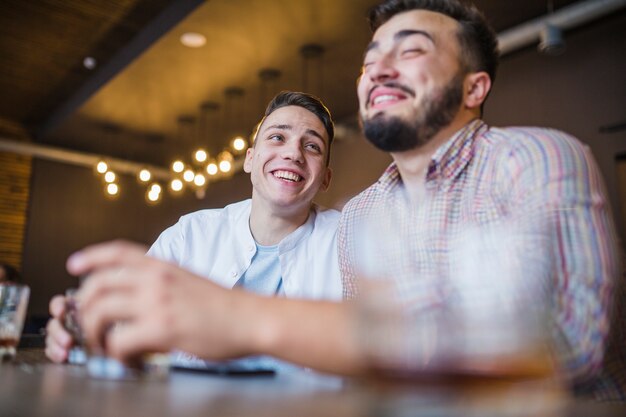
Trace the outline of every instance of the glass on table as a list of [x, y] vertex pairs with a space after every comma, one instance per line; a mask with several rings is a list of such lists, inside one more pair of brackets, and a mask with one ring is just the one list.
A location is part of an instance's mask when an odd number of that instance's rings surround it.
[[76, 288], [71, 288], [66, 290], [65, 295], [65, 307], [64, 326], [73, 338], [73, 344], [68, 355], [68, 361], [70, 364], [83, 365], [87, 363], [87, 354], [85, 344], [78, 317], [78, 302], [76, 296], [78, 289]]
[[19, 284], [9, 283], [0, 283], [0, 361], [10, 361], [15, 358], [17, 345], [18, 345], [25, 319], [28, 303], [30, 290], [28, 286]]
[[[107, 356], [104, 351], [97, 349], [89, 349], [86, 345], [79, 321], [79, 305], [76, 296], [78, 289], [72, 288], [67, 290], [65, 294], [66, 310], [64, 325], [67, 330], [72, 336], [74, 343], [69, 353], [68, 362], [72, 364], [86, 365], [87, 372], [92, 378], [104, 379], [127, 380], [162, 379], [166, 378], [169, 372], [169, 354], [153, 353], [144, 355], [131, 363], [125, 364]], [[125, 324], [118, 323], [110, 327], [108, 333]], [[82, 282], [88, 278], [82, 278]]]

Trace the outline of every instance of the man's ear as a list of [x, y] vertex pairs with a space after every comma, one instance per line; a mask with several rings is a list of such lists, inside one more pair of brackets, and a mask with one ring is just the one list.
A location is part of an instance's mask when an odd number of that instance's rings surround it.
[[332, 170], [330, 167], [326, 167], [326, 172], [325, 172], [323, 181], [320, 187], [320, 191], [327, 191], [330, 185], [332, 176]]
[[467, 108], [472, 109], [476, 109], [480, 108], [486, 99], [491, 87], [491, 80], [489, 75], [485, 71], [471, 73], [466, 76], [464, 83], [464, 103]]
[[254, 147], [247, 149], [243, 167], [245, 173], [251, 173], [253, 156], [254, 151]]

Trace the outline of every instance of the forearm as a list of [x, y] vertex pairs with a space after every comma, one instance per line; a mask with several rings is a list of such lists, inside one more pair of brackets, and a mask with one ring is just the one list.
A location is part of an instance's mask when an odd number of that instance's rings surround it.
[[248, 329], [251, 337], [251, 343], [256, 354], [267, 354], [307, 367], [325, 372], [349, 375], [363, 374], [365, 367], [365, 361], [355, 335], [354, 309], [352, 303], [342, 303], [255, 297], [250, 297], [245, 309], [241, 311], [250, 325]]

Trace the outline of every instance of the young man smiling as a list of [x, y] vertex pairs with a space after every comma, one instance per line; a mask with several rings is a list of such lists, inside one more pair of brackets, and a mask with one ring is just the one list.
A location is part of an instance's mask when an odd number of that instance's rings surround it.
[[[365, 137], [378, 147], [391, 153], [394, 162], [376, 183], [349, 202], [343, 210], [338, 239], [345, 298], [357, 297], [358, 220], [383, 208], [390, 217], [400, 214], [398, 202], [408, 202], [419, 216], [402, 234], [412, 236], [399, 244], [425, 243], [422, 250], [413, 252], [409, 264], [417, 269], [402, 270], [407, 265], [373, 257], [367, 261], [383, 266], [405, 288], [423, 284], [422, 270], [446, 271], [453, 256], [450, 247], [465, 226], [474, 224], [497, 225], [502, 221], [550, 218], [545, 233], [556, 240], [533, 261], [550, 264], [549, 279], [542, 283], [549, 290], [553, 345], [559, 370], [579, 392], [605, 398], [624, 398], [624, 354], [611, 363], [605, 356], [613, 285], [619, 275], [615, 232], [600, 176], [589, 150], [569, 135], [545, 128], [490, 128], [479, 118], [494, 79], [497, 60], [497, 39], [477, 9], [455, 0], [388, 0], [373, 9], [369, 17], [375, 35], [366, 52], [358, 92]], [[350, 303], [261, 298], [248, 293], [227, 291], [191, 274], [142, 256], [142, 252], [131, 244], [119, 242], [87, 248], [68, 259], [68, 271], [78, 275], [92, 270], [102, 278], [89, 281], [82, 293], [85, 331], [91, 343], [98, 344], [111, 321], [126, 316], [133, 331], [107, 334], [107, 351], [122, 360], [144, 351], [177, 348], [208, 358], [225, 358], [257, 353], [268, 354], [321, 370], [347, 374], [362, 374], [371, 364], [356, 333], [355, 318], [368, 319]], [[151, 332], [159, 321], [148, 315], [160, 299], [141, 292], [153, 307], [136, 312], [113, 311], [106, 306], [112, 299], [126, 300], [127, 287], [139, 287], [148, 280], [157, 287], [181, 290], [165, 307], [167, 311], [186, 310], [185, 316], [199, 315], [206, 320]], [[440, 296], [433, 287], [425, 284], [411, 308], [419, 311], [421, 303]], [[521, 273], [531, 275], [536, 265], [520, 263]], [[121, 277], [116, 274], [120, 267], [133, 267]], [[171, 279], [171, 285], [159, 284], [162, 277]], [[177, 297], [189, 301], [183, 306], [176, 302]], [[381, 236], [372, 235], [367, 237], [373, 242]]]
[[[341, 285], [338, 267], [335, 234], [339, 217], [338, 211], [321, 209], [312, 203], [317, 192], [327, 190], [332, 173], [328, 166], [334, 129], [330, 113], [317, 98], [303, 93], [282, 92], [271, 101], [257, 130], [253, 147], [248, 149], [244, 164], [244, 171], [250, 174], [253, 187], [252, 198], [220, 209], [203, 210], [183, 216], [175, 225], [164, 231], [148, 252], [151, 257], [167, 261], [207, 278], [227, 288], [242, 288], [261, 295], [314, 299], [341, 299]], [[59, 320], [63, 314], [63, 297], [52, 299], [50, 311], [55, 318], [49, 322], [46, 353], [54, 361], [65, 361], [72, 341]]]

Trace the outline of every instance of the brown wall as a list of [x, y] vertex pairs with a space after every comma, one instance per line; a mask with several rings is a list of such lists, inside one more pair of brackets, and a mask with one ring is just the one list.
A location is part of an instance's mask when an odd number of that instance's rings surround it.
[[31, 314], [46, 315], [49, 297], [77, 284], [76, 280], [65, 271], [65, 260], [72, 252], [89, 244], [119, 238], [128, 239], [148, 245], [154, 241], [160, 232], [177, 221], [182, 214], [203, 208], [221, 207], [231, 202], [250, 196], [250, 184], [248, 176], [239, 174], [228, 181], [212, 184], [207, 191], [207, 199], [200, 201], [189, 193], [180, 198], [165, 197], [160, 205], [150, 206], [145, 203], [143, 190], [133, 178], [125, 177], [120, 178], [121, 193], [118, 199], [112, 201], [104, 196], [102, 181], [89, 169], [40, 160], [35, 160], [33, 164], [32, 192], [23, 261], [23, 275], [32, 288], [29, 310]]

